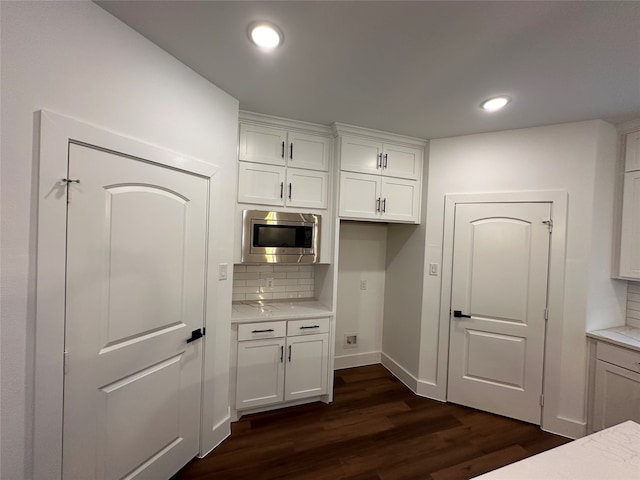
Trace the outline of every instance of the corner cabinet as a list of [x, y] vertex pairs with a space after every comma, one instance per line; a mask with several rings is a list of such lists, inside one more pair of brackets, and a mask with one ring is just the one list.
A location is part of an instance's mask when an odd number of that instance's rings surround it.
[[249, 204], [324, 209], [328, 208], [329, 176], [332, 154], [332, 141], [329, 128], [325, 127], [255, 114], [241, 111], [240, 120], [238, 158], [239, 162], [238, 181], [238, 202]]
[[337, 139], [340, 171], [339, 184], [339, 216], [346, 219], [387, 222], [420, 223], [420, 212], [424, 150], [427, 141], [340, 124], [334, 124], [334, 133]]
[[329, 336], [330, 318], [317, 318], [306, 320], [295, 320], [242, 324], [238, 326], [236, 397], [235, 407], [239, 411], [322, 396], [328, 393]]
[[632, 279], [640, 279], [640, 131], [626, 135], [625, 166], [620, 244], [619, 273], [620, 277]]

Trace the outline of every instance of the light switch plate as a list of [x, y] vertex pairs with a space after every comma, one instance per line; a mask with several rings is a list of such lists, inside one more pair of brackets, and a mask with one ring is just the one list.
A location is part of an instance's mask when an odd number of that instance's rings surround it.
[[226, 280], [228, 276], [228, 264], [226, 263], [221, 263], [223, 264], [219, 264], [219, 280]]
[[439, 272], [439, 264], [437, 263], [430, 263], [429, 266], [429, 275], [434, 276], [438, 276]]

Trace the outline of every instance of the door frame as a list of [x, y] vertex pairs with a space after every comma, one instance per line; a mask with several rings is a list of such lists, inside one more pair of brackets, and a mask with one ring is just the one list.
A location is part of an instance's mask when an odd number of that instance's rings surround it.
[[[68, 175], [68, 151], [70, 143], [77, 143], [122, 154], [148, 162], [201, 176], [208, 180], [207, 231], [207, 270], [205, 282], [205, 312], [204, 325], [214, 325], [213, 281], [218, 275], [208, 257], [214, 246], [214, 236], [209, 234], [209, 227], [214, 221], [213, 194], [215, 175], [220, 169], [215, 165], [130, 138], [54, 113], [42, 110], [36, 113], [40, 128], [38, 190], [38, 210], [36, 292], [35, 366], [33, 442], [34, 478], [61, 478], [62, 470], [65, 316], [66, 285], [65, 287], [67, 222], [66, 185], [61, 180]], [[205, 341], [203, 360], [214, 361], [215, 328], [209, 328], [209, 342]], [[201, 414], [200, 435], [200, 453], [203, 449], [202, 420], [205, 415]], [[203, 398], [208, 397], [203, 383]]]
[[550, 368], [561, 364], [562, 355], [562, 331], [564, 312], [564, 296], [568, 201], [568, 191], [545, 191], [502, 192], [488, 193], [450, 194], [445, 196], [443, 245], [438, 350], [438, 384], [443, 384], [443, 399], [447, 397], [448, 387], [451, 295], [452, 291], [453, 252], [455, 209], [457, 204], [489, 203], [550, 203], [553, 226], [549, 251], [548, 290], [548, 320], [546, 325], [542, 391], [547, 408], [542, 407], [541, 428], [550, 431], [562, 431], [562, 427], [558, 425], [556, 406], [559, 400], [560, 368]]

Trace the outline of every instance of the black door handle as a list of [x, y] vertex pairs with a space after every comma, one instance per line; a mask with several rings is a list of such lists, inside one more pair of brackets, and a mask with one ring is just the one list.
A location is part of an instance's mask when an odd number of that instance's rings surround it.
[[190, 338], [186, 340], [186, 343], [190, 343], [202, 337], [203, 335], [203, 333], [201, 329], [200, 328], [196, 330], [193, 330]]
[[454, 310], [454, 317], [459, 318], [471, 318], [471, 316], [469, 315], [463, 314], [462, 311], [458, 310]]

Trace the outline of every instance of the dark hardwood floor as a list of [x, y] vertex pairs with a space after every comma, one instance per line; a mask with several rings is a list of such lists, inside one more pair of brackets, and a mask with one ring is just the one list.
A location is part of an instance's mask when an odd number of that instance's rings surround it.
[[335, 375], [335, 396], [332, 405], [316, 403], [246, 416], [232, 425], [232, 436], [204, 459], [195, 459], [174, 476], [172, 480], [220, 479], [323, 479], [332, 480], [467, 479], [568, 442], [568, 439], [544, 432], [537, 426], [452, 404], [438, 402], [416, 396], [380, 364], [337, 371]]

